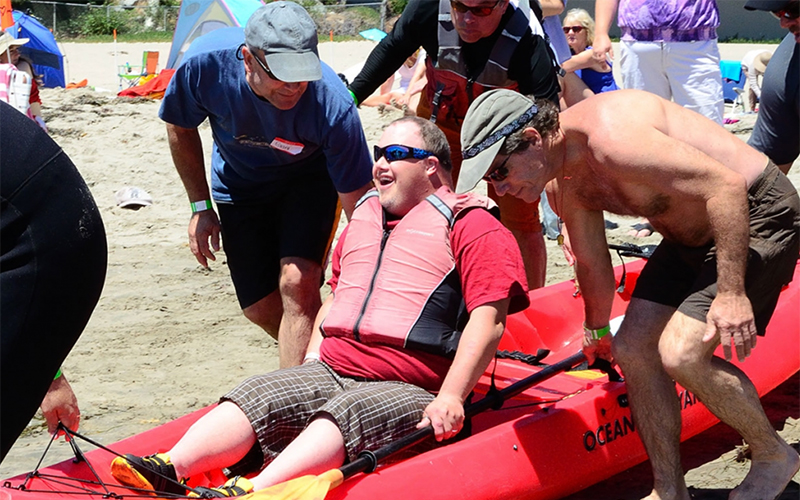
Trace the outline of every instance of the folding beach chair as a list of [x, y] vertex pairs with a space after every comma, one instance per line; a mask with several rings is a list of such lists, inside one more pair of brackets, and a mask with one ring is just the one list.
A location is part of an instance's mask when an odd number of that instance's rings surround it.
[[118, 75], [120, 79], [119, 87], [122, 89], [124, 84], [129, 88], [139, 84], [142, 79], [148, 76], [152, 76], [156, 75], [159, 56], [159, 52], [155, 51], [144, 51], [141, 66], [132, 66], [128, 64], [118, 66]]
[[726, 103], [735, 103], [738, 97], [737, 88], [740, 90], [744, 88], [745, 80], [745, 75], [740, 61], [726, 60], [721, 60], [720, 65], [723, 89], [723, 97]]

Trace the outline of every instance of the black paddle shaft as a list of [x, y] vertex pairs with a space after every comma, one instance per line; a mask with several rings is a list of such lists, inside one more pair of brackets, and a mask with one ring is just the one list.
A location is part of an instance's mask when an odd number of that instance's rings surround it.
[[[465, 417], [470, 418], [490, 408], [496, 408], [505, 401], [521, 393], [535, 384], [542, 382], [585, 361], [585, 356], [581, 351], [569, 357], [549, 366], [501, 390], [492, 393], [465, 408]], [[340, 470], [345, 478], [360, 472], [373, 472], [378, 464], [393, 455], [419, 443], [434, 434], [432, 425], [416, 430], [400, 439], [377, 450], [361, 452], [356, 460], [343, 466]]]

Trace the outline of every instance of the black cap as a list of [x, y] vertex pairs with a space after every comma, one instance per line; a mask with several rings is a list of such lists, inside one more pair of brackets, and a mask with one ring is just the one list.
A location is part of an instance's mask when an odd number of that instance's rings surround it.
[[757, 10], [774, 12], [779, 11], [787, 7], [794, 0], [748, 0], [743, 7], [748, 10]]

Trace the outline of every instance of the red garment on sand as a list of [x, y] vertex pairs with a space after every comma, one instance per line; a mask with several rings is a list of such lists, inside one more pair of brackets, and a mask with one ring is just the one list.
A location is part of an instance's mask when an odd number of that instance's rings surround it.
[[124, 97], [145, 97], [153, 99], [159, 99], [163, 98], [164, 93], [175, 71], [174, 69], [164, 69], [154, 78], [143, 85], [136, 86], [120, 91], [117, 96]]

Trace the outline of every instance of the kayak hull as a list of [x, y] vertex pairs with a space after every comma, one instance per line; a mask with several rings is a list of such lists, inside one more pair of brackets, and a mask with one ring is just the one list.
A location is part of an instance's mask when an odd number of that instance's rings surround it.
[[[506, 402], [502, 409], [484, 412], [473, 419], [473, 436], [400, 462], [382, 466], [371, 474], [358, 474], [328, 493], [327, 499], [367, 499], [396, 497], [438, 500], [457, 498], [494, 499], [556, 499], [584, 489], [647, 459], [631, 415], [625, 382], [612, 382], [600, 371], [586, 370], [561, 373]], [[574, 286], [567, 282], [531, 292], [531, 308], [509, 317], [501, 349], [536, 353], [539, 348], [552, 351], [543, 361], [549, 364], [579, 352], [582, 333], [583, 304], [581, 298], [573, 296]], [[800, 270], [795, 269], [795, 280], [783, 292], [765, 337], [759, 339], [752, 356], [743, 363], [735, 362], [750, 378], [762, 396], [800, 370]], [[109, 446], [118, 453], [148, 454], [169, 449], [190, 425], [210, 410], [207, 408]], [[62, 492], [70, 488], [46, 478], [27, 478], [23, 475], [2, 482], [0, 500], [73, 498], [75, 494]], [[719, 422], [693, 394], [676, 385], [676, 394], [682, 410], [682, 442]], [[515, 360], [499, 359], [495, 368], [495, 383], [499, 390], [541, 369]], [[95, 479], [86, 464], [67, 461], [40, 469], [40, 473], [58, 477]], [[617, 294], [611, 315], [620, 322], [643, 262], [628, 264], [626, 289]], [[97, 448], [85, 456], [105, 484], [117, 485], [108, 472], [112, 454]], [[190, 479], [190, 485], [217, 485], [225, 480], [220, 470]], [[492, 366], [476, 386], [476, 400], [490, 388]], [[137, 496], [125, 488], [109, 486], [116, 496]], [[82, 485], [84, 489], [108, 494], [101, 485]]]

